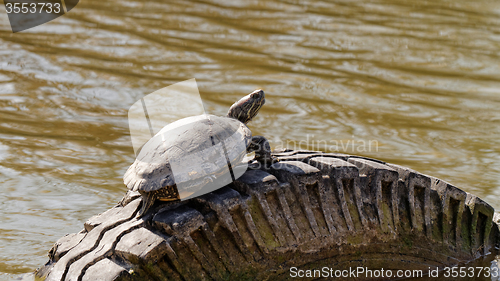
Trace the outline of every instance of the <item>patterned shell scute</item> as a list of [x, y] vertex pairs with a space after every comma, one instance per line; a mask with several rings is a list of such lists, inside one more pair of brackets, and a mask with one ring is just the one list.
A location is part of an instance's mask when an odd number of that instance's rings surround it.
[[210, 176], [219, 174], [223, 171], [229, 171], [226, 167], [228, 159], [232, 163], [239, 163], [246, 154], [246, 150], [251, 140], [251, 132], [244, 124], [235, 119], [210, 115], [200, 115], [181, 119], [166, 126], [162, 129], [143, 146], [135, 161], [124, 174], [124, 183], [130, 190], [149, 192], [176, 184], [194, 181]]

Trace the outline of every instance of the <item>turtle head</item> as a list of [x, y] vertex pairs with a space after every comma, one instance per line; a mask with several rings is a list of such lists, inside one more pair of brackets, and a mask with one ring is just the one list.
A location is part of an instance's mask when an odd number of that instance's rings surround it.
[[263, 90], [259, 89], [242, 98], [231, 106], [228, 112], [227, 116], [236, 119], [245, 124], [249, 122], [252, 118], [256, 116], [258, 112], [265, 102], [265, 95]]

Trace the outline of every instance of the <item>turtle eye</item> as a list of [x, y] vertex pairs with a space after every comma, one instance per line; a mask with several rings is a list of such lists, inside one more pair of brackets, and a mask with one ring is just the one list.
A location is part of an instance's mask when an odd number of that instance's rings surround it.
[[255, 99], [259, 98], [259, 97], [263, 91], [260, 89], [255, 91], [251, 94], [251, 97]]

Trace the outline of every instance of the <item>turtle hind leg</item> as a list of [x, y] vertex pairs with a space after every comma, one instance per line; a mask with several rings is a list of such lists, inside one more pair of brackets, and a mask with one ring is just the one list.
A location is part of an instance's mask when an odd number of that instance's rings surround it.
[[255, 151], [255, 159], [260, 163], [266, 168], [267, 168], [278, 160], [275, 157], [271, 155], [271, 150], [270, 145], [268, 141], [265, 137], [261, 136], [253, 136], [251, 142], [247, 150], [249, 152]]
[[156, 199], [156, 193], [154, 192], [141, 192], [142, 200], [142, 204], [141, 208], [137, 214], [136, 217], [142, 217], [150, 208], [154, 203]]

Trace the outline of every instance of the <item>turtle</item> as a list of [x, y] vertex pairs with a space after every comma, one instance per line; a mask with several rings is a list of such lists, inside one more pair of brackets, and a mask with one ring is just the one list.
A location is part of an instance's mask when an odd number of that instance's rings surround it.
[[[206, 114], [184, 118], [167, 125], [143, 145], [135, 161], [124, 174], [124, 182], [129, 190], [140, 192], [142, 199], [142, 206], [136, 216], [142, 217], [157, 200], [166, 201], [183, 200], [203, 194], [221, 187], [219, 182], [229, 183], [235, 180], [234, 174], [238, 165], [230, 165], [241, 163], [247, 153], [255, 152], [254, 162], [261, 163], [266, 167], [275, 161], [271, 154], [269, 142], [263, 136], [253, 136], [250, 130], [246, 125], [258, 112], [265, 102], [265, 95], [263, 90], [259, 89], [245, 96], [231, 106], [226, 116], [218, 116]], [[219, 150], [212, 148], [217, 146]]]

